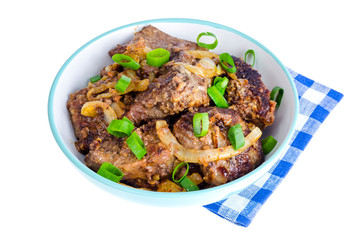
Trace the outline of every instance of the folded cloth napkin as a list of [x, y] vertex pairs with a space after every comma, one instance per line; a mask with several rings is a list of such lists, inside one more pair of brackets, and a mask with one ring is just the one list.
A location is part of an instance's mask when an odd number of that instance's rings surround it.
[[303, 151], [317, 130], [329, 114], [342, 98], [343, 94], [331, 89], [289, 69], [288, 69], [295, 83], [298, 94], [300, 107], [296, 129], [285, 153], [280, 158], [276, 164], [267, 173], [254, 183], [240, 192], [226, 199], [203, 206], [212, 212], [229, 221], [238, 225], [246, 227], [250, 224], [257, 212], [287, 174], [294, 164], [298, 157]]

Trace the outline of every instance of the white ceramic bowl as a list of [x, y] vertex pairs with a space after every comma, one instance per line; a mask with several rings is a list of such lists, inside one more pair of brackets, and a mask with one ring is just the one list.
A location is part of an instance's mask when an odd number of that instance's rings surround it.
[[[75, 166], [79, 170], [94, 183], [103, 189], [120, 197], [135, 202], [153, 205], [168, 206], [203, 205], [220, 200], [238, 192], [254, 182], [263, 175], [275, 164], [290, 140], [295, 128], [298, 109], [298, 98], [294, 83], [286, 68], [274, 54], [257, 41], [237, 30], [215, 23], [191, 19], [158, 19], [134, 23], [120, 27], [104, 33], [93, 39], [78, 49], [64, 64], [59, 71], [51, 88], [48, 104], [48, 116], [52, 132], [59, 146], [64, 153]], [[135, 32], [150, 24], [173, 36], [194, 41], [200, 32], [210, 31], [218, 36], [219, 45], [213, 50], [217, 53], [227, 52], [236, 56], [243, 56], [248, 49], [253, 49], [256, 54], [256, 63], [254, 67], [259, 71], [266, 86], [271, 89], [275, 86], [281, 86], [284, 90], [283, 102], [276, 112], [276, 117], [273, 125], [264, 132], [265, 136], [272, 135], [278, 140], [277, 146], [266, 157], [266, 161], [256, 169], [243, 177], [226, 184], [208, 189], [193, 192], [167, 193], [147, 191], [124, 186], [105, 179], [94, 172], [84, 165], [84, 156], [77, 151], [74, 144], [76, 140], [73, 129], [66, 106], [69, 94], [85, 87], [89, 81], [89, 77], [99, 74], [102, 67], [113, 63], [107, 52], [119, 43], [123, 43], [133, 38]]]

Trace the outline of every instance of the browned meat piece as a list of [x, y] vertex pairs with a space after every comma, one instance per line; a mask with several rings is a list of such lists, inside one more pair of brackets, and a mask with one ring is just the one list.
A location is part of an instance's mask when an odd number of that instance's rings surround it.
[[129, 148], [123, 138], [112, 137], [100, 142], [94, 141], [90, 146], [90, 152], [85, 156], [85, 164], [96, 172], [103, 162], [109, 162], [121, 169], [124, 174], [123, 180], [136, 187], [146, 187], [155, 188], [161, 180], [169, 177], [173, 169], [174, 157], [169, 149], [165, 145], [161, 143], [157, 135], [155, 127], [155, 122], [153, 121], [135, 130], [142, 140], [147, 150], [147, 154], [139, 161]]
[[[230, 142], [228, 138], [228, 131], [230, 127], [240, 122], [245, 136], [247, 136], [250, 132], [248, 127], [241, 117], [239, 113], [231, 109], [227, 109], [214, 107], [209, 107], [207, 108], [202, 108], [197, 112], [208, 112], [209, 118], [209, 130], [206, 136], [199, 138], [195, 137], [193, 131], [193, 119], [194, 113], [189, 112], [181, 116], [181, 118], [177, 121], [173, 127], [173, 132], [178, 141], [186, 148], [195, 149], [212, 149], [224, 147], [230, 145]], [[239, 155], [226, 160], [221, 160], [209, 163], [207, 167], [201, 165], [201, 169], [204, 175], [204, 180], [211, 185], [219, 185], [236, 179], [246, 174], [256, 168], [264, 161], [264, 157], [261, 146], [261, 142], [259, 139], [254, 145]]]
[[274, 101], [270, 101], [270, 92], [261, 80], [261, 75], [248, 64], [241, 59], [233, 57], [237, 70], [236, 75], [238, 79], [237, 80], [231, 79], [226, 90], [227, 93], [226, 98], [232, 108], [240, 112], [242, 117], [244, 120], [253, 122], [262, 129], [272, 124], [274, 120], [274, 112], [276, 103]]
[[170, 60], [173, 60], [177, 58], [188, 58], [191, 56], [178, 56], [184, 51], [188, 50], [205, 49], [198, 46], [197, 43], [173, 37], [156, 28], [151, 25], [148, 25], [141, 30], [135, 33], [135, 37], [129, 42], [125, 44], [119, 44], [113, 49], [109, 51], [109, 55], [112, 56], [118, 53], [124, 53], [127, 49], [128, 46], [144, 40], [145, 46], [151, 49], [164, 48], [170, 51]]
[[104, 115], [102, 109], [97, 109], [98, 113], [96, 117], [88, 117], [81, 115], [81, 109], [84, 103], [88, 101], [87, 96], [88, 88], [84, 88], [71, 95], [67, 103], [67, 107], [69, 111], [71, 120], [75, 131], [75, 135], [78, 140], [75, 144], [78, 151], [85, 154], [89, 151], [89, 145], [97, 138], [104, 138], [110, 134], [106, 131], [107, 125], [103, 119]]
[[145, 121], [156, 118], [163, 118], [169, 115], [173, 115], [181, 112], [187, 109], [203, 106], [208, 106], [210, 101], [207, 93], [207, 89], [211, 83], [211, 78], [202, 78], [185, 69], [184, 66], [174, 64], [170, 62], [163, 68], [170, 68], [167, 72], [154, 80], [149, 86], [147, 90], [137, 95], [134, 103], [130, 106], [130, 110], [126, 113], [126, 117], [133, 121], [135, 124], [139, 124], [141, 121]]
[[[124, 114], [130, 104], [134, 99], [133, 95], [129, 94], [122, 96], [115, 94], [108, 98], [96, 98], [104, 92], [97, 94], [90, 94], [88, 97], [88, 92], [92, 89], [103, 86], [118, 80], [117, 74], [120, 73], [115, 69], [119, 69], [116, 65], [112, 65], [116, 68], [113, 68], [110, 65], [104, 69], [111, 68], [107, 70], [109, 71], [103, 70], [104, 76], [109, 76], [93, 84], [70, 95], [67, 105], [71, 120], [77, 140], [75, 144], [78, 151], [84, 154], [88, 153], [90, 144], [97, 139], [103, 140], [112, 136], [106, 131], [108, 124], [104, 120], [103, 108], [96, 109], [98, 114], [94, 117], [89, 117], [81, 115], [81, 109], [86, 102], [95, 101], [103, 101], [110, 105], [113, 103], [119, 104], [119, 109], [118, 114]], [[108, 91], [108, 87], [104, 89]]]

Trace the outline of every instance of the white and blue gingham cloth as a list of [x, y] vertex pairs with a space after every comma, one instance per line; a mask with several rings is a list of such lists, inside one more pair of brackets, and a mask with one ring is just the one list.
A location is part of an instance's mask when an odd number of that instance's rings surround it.
[[298, 94], [300, 107], [296, 129], [285, 153], [271, 169], [262, 177], [250, 186], [238, 193], [226, 199], [203, 206], [212, 212], [229, 221], [238, 225], [246, 227], [250, 224], [257, 212], [287, 174], [294, 164], [298, 157], [303, 151], [317, 130], [329, 114], [342, 98], [343, 94], [331, 89], [289, 69], [288, 69], [294, 80]]

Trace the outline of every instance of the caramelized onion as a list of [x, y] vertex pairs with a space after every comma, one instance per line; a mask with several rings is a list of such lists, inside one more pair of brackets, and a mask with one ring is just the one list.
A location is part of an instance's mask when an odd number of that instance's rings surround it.
[[178, 185], [174, 182], [171, 181], [167, 179], [165, 180], [163, 180], [158, 186], [157, 192], [185, 192], [186, 190]]
[[119, 102], [120, 103], [112, 102], [113, 103], [109, 106], [113, 109], [117, 116], [117, 118], [121, 118], [125, 112], [124, 108], [123, 108], [119, 105], [124, 105], [123, 103]]
[[148, 52], [152, 50], [153, 49], [151, 49], [145, 45], [145, 42], [143, 38], [140, 38], [137, 42], [131, 43], [126, 47], [126, 51], [122, 53], [129, 56], [133, 59], [138, 63], [142, 62], [141, 61], [146, 59], [146, 56]]
[[94, 101], [90, 102], [86, 102], [82, 107], [81, 112], [82, 115], [90, 117], [95, 117], [97, 114], [96, 108], [100, 107], [101, 108], [103, 109], [104, 113], [104, 117], [105, 121], [109, 124], [112, 120], [117, 119], [117, 116], [114, 110], [106, 103], [99, 101]]
[[89, 100], [93, 100], [94, 98], [94, 96], [92, 96], [103, 92], [110, 88], [114, 88], [114, 87], [116, 83], [114, 82], [108, 82], [110, 83], [103, 84], [99, 86], [90, 88], [87, 93], [87, 97]]
[[156, 129], [158, 136], [162, 142], [167, 146], [173, 151], [173, 155], [177, 157], [179, 160], [192, 163], [198, 163], [206, 165], [210, 162], [224, 159], [228, 159], [234, 156], [237, 156], [250, 147], [260, 138], [262, 134], [261, 130], [257, 127], [245, 137], [245, 145], [238, 150], [234, 150], [231, 145], [226, 147], [214, 149], [200, 150], [193, 149], [189, 149], [184, 147], [177, 141], [175, 137], [171, 132], [165, 120], [160, 120], [156, 122]]
[[[87, 98], [90, 100], [95, 100], [105, 98], [110, 98], [117, 95], [123, 95], [132, 91], [138, 91], [138, 92], [147, 90], [150, 81], [147, 79], [140, 80], [138, 79], [132, 78], [132, 80], [125, 91], [122, 93], [118, 91], [111, 91], [115, 89], [116, 82], [111, 82], [95, 87], [89, 89], [87, 93]], [[107, 90], [109, 90], [109, 92], [103, 93], [101, 93]], [[127, 76], [131, 75], [132, 76], [131, 74], [127, 74]], [[94, 98], [94, 95], [98, 95], [96, 96]]]
[[206, 77], [210, 78], [215, 76], [216, 74], [217, 76], [217, 68], [215, 63], [210, 58], [206, 57], [201, 59], [200, 60], [197, 64], [198, 65], [191, 65], [186, 63], [180, 62], [176, 62], [175, 64], [181, 65], [191, 72], [201, 77]]
[[217, 54], [209, 51], [195, 50], [188, 50], [187, 53], [189, 53], [189, 54], [194, 56], [196, 58], [204, 58], [206, 57], [211, 59], [213, 58], [217, 58], [220, 56]]

